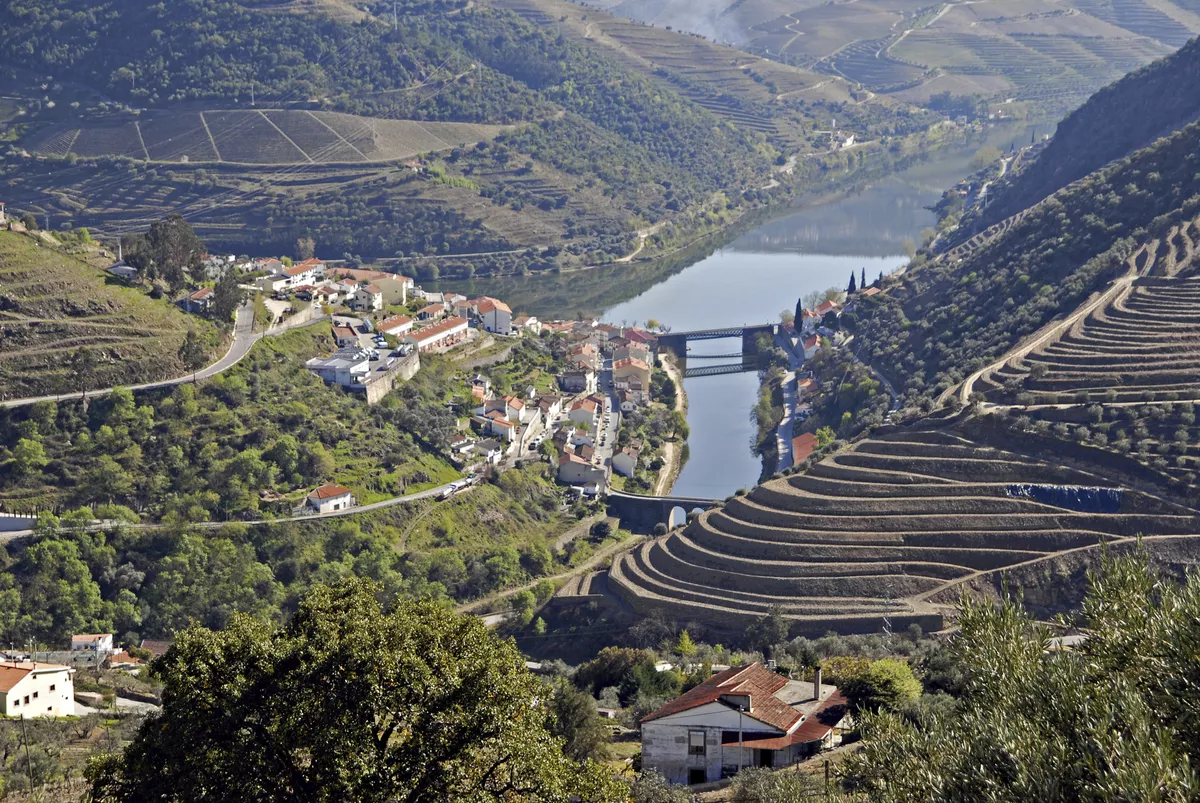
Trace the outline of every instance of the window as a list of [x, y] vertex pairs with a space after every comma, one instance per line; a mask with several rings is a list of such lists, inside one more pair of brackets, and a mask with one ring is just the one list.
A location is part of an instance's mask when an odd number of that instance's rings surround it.
[[688, 734], [689, 755], [705, 755], [706, 751], [705, 740], [705, 731], [701, 730], [690, 730]]
[[19, 707], [20, 705], [20, 700], [19, 698], [15, 698], [13, 702], [13, 706], [15, 707]]
[[30, 702], [30, 697], [31, 696], [27, 695], [23, 697], [23, 703], [27, 706]]
[[52, 692], [56, 690], [56, 684], [51, 684], [48, 690]]
[[39, 693], [35, 691], [34, 693], [33, 691], [32, 698], [34, 699], [38, 699], [39, 695]]

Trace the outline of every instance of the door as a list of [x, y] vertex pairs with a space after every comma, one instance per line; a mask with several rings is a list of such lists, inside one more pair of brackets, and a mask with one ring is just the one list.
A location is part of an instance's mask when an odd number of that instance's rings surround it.
[[688, 784], [693, 785], [706, 783], [707, 779], [706, 770], [693, 768], [688, 770]]
[[772, 768], [774, 763], [774, 757], [775, 751], [773, 750], [762, 749], [758, 751], [759, 755], [759, 759], [758, 766], [765, 768]]

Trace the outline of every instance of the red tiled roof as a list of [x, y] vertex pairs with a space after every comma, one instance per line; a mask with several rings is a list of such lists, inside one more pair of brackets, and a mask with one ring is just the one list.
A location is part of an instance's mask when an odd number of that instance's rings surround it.
[[202, 300], [210, 297], [213, 293], [212, 288], [204, 287], [206, 288], [200, 288], [189, 295], [189, 299], [194, 300]]
[[866, 289], [859, 292], [862, 297], [870, 297], [877, 294], [881, 292], [880, 288], [876, 287], [870, 287]]
[[31, 673], [36, 670], [70, 670], [65, 666], [56, 664], [27, 662], [9, 663], [0, 664], [0, 693], [5, 693], [9, 691]]
[[820, 341], [819, 337], [816, 335], [810, 335], [804, 342], [804, 347], [807, 351], [807, 349], [815, 347], [819, 345]]
[[824, 739], [846, 715], [848, 710], [847, 701], [840, 691], [835, 691], [791, 733], [784, 736], [752, 739], [739, 742], [735, 739], [724, 746], [779, 750], [790, 746]]
[[626, 367], [632, 367], [642, 369], [648, 369], [649, 367], [645, 362], [640, 359], [632, 357], [620, 359], [613, 363], [614, 370]]
[[163, 640], [143, 639], [140, 644], [141, 649], [147, 650], [156, 657], [163, 655], [169, 650], [173, 643], [173, 640]]
[[334, 484], [327, 484], [317, 488], [307, 496], [308, 498], [322, 500], [353, 493], [351, 490]]
[[379, 331], [387, 332], [391, 329], [400, 327], [409, 326], [413, 323], [413, 318], [402, 315], [397, 315], [388, 318], [381, 322], [378, 327]]
[[480, 315], [497, 310], [511, 313], [511, 309], [502, 301], [488, 297], [484, 297], [479, 300], [477, 309]]
[[432, 314], [443, 313], [445, 312], [445, 308], [443, 304], [439, 302], [430, 304], [418, 311], [418, 314]]
[[298, 276], [315, 269], [317, 265], [303, 263], [299, 263], [290, 267], [284, 268], [283, 273], [290, 277]]
[[334, 337], [338, 339], [357, 336], [353, 328], [343, 325], [336, 325], [332, 327], [333, 331]]
[[811, 433], [806, 433], [795, 437], [792, 441], [793, 464], [798, 464], [810, 456], [817, 447], [817, 440], [815, 435]]
[[414, 339], [418, 342], [423, 342], [432, 339], [458, 327], [466, 327], [467, 321], [460, 317], [451, 317], [440, 322], [440, 323], [427, 327], [409, 335], [410, 338]]
[[745, 715], [784, 732], [789, 731], [802, 717], [801, 713], [773, 695], [787, 684], [787, 679], [769, 670], [760, 663], [756, 662], [745, 667], [733, 667], [717, 674], [671, 701], [641, 720], [642, 723], [658, 719], [718, 701], [722, 695], [750, 695], [750, 709]]
[[823, 315], [839, 306], [835, 301], [826, 301], [818, 305], [815, 310], [818, 314]]

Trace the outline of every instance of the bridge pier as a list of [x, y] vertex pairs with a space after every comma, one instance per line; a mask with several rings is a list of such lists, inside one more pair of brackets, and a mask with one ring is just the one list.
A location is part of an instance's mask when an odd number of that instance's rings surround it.
[[700, 498], [647, 496], [611, 491], [607, 498], [609, 515], [619, 519], [621, 527], [632, 532], [647, 534], [653, 533], [657, 524], [664, 524], [669, 530], [687, 523], [687, 515], [697, 510], [702, 511], [713, 508], [720, 500]]

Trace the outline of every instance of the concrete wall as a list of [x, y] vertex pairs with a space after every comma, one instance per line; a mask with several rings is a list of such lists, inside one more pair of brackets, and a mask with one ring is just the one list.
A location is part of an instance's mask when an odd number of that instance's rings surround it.
[[393, 389], [396, 381], [405, 381], [410, 379], [418, 372], [420, 365], [419, 353], [415, 348], [410, 354], [400, 359], [387, 372], [365, 385], [365, 393], [366, 399], [369, 404], [377, 403]]
[[36, 525], [37, 517], [28, 515], [7, 513], [0, 513], [0, 532], [8, 532], [32, 529]]

